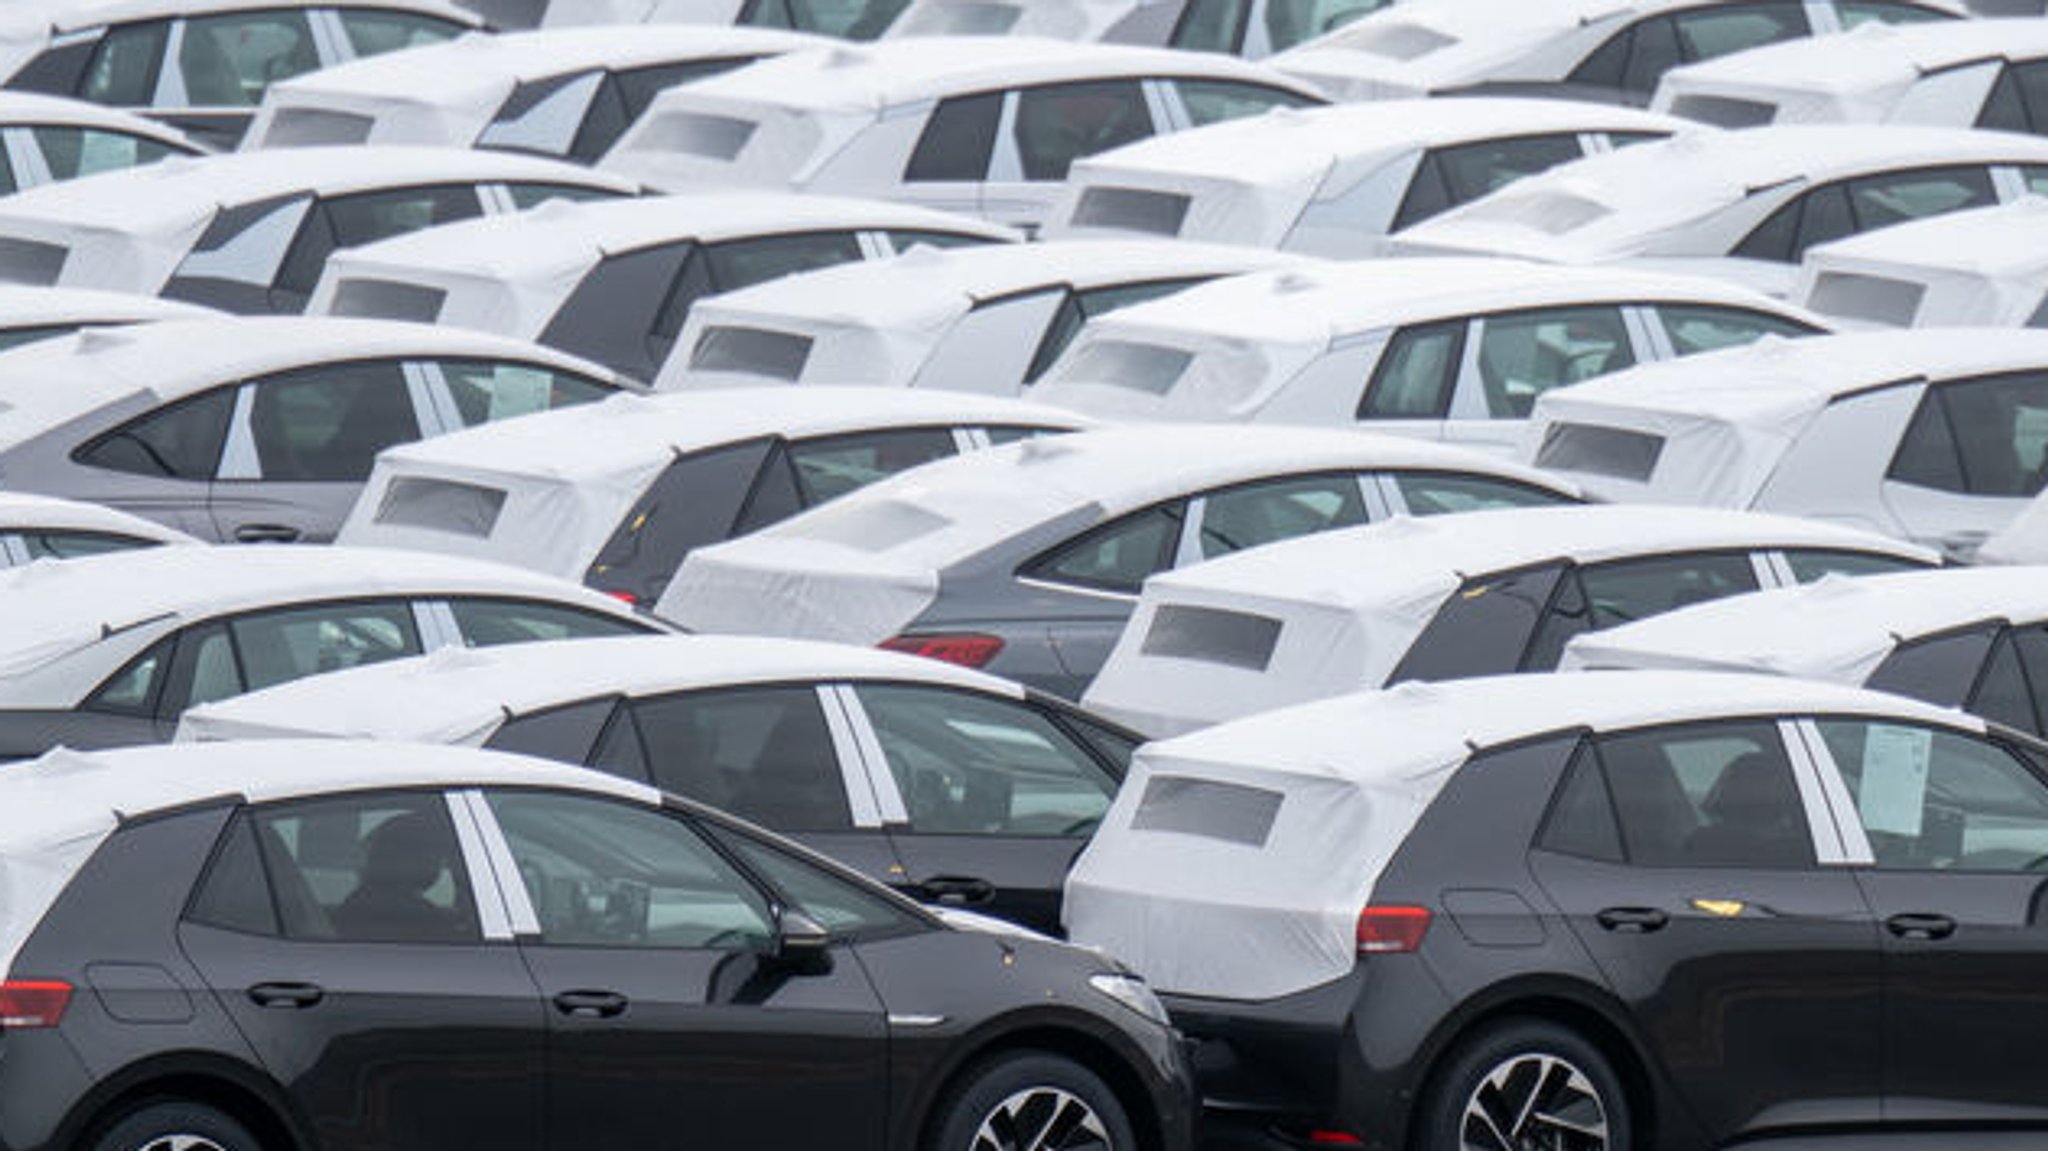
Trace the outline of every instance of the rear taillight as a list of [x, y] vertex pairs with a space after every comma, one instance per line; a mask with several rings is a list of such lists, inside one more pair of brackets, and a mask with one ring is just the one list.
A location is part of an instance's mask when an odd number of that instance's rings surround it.
[[71, 984], [59, 981], [11, 980], [0, 984], [0, 1030], [48, 1028], [59, 1024], [73, 992]]
[[1388, 906], [1368, 906], [1359, 913], [1356, 929], [1356, 950], [1363, 954], [1407, 953], [1418, 949], [1431, 922], [1432, 913], [1425, 907], [1392, 905]]
[[884, 649], [921, 656], [971, 668], [983, 668], [1001, 651], [1005, 642], [999, 637], [977, 633], [934, 633], [903, 635], [884, 641], [880, 646]]
[[603, 594], [627, 605], [637, 607], [639, 603], [638, 597], [633, 592], [622, 590], [604, 590]]
[[1306, 1135], [1309, 1143], [1320, 1146], [1360, 1146], [1365, 1141], [1359, 1136], [1347, 1131], [1323, 1129], [1313, 1129]]

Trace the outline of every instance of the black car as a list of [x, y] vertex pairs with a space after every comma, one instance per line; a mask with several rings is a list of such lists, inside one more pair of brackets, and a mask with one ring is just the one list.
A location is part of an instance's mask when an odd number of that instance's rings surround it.
[[1120, 802], [1072, 872], [1065, 911], [1075, 939], [1111, 950], [1146, 974], [1189, 1039], [1205, 1103], [1241, 1142], [1267, 1147], [1349, 1146], [1410, 1151], [1696, 1151], [1785, 1137], [1802, 1147], [1977, 1147], [1990, 1127], [2007, 1148], [2048, 1142], [2048, 1097], [2030, 1053], [2048, 1023], [2048, 746], [1966, 714], [1890, 695], [1779, 677], [1646, 671], [1502, 677], [1400, 687], [1271, 712], [1141, 748]]
[[474, 750], [327, 741], [186, 746], [53, 756], [0, 773], [0, 978], [0, 1147], [12, 1151], [426, 1151], [659, 1147], [1187, 1150], [1192, 1099], [1178, 1042], [1143, 983], [1108, 958], [1041, 939], [954, 929], [891, 893], [769, 834], [638, 785], [563, 766]]

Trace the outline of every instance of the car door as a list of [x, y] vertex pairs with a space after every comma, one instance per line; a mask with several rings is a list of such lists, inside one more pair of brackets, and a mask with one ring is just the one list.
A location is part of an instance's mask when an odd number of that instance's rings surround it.
[[328, 363], [281, 372], [257, 379], [238, 388], [221, 465], [208, 499], [216, 538], [241, 542], [324, 542], [332, 539], [367, 478], [378, 450], [419, 439], [430, 424], [424, 400], [396, 359]]
[[543, 1151], [543, 1095], [533, 1087], [544, 1071], [546, 1019], [538, 990], [512, 938], [511, 924], [466, 820], [439, 791], [370, 791], [246, 808], [230, 824], [178, 930], [180, 943], [273, 1081], [282, 1086], [307, 1133], [332, 1151], [383, 1151], [487, 1145]]
[[259, 8], [184, 17], [170, 25], [165, 60], [149, 111], [151, 115], [181, 129], [209, 146], [231, 151], [239, 141], [270, 83], [309, 72], [336, 61], [332, 51], [323, 53], [321, 41], [329, 29], [315, 26], [318, 13], [308, 8]]
[[1903, 534], [1957, 555], [1969, 555], [1987, 536], [2005, 526], [2043, 486], [2048, 476], [2048, 372], [2022, 372], [1960, 380], [1928, 382], [1896, 448], [1881, 487], [1881, 500]]
[[586, 795], [508, 789], [485, 792], [483, 800], [502, 854], [522, 882], [512, 894], [523, 954], [546, 1004], [549, 1030], [545, 1099], [547, 1146], [588, 1151], [634, 1151], [651, 1146], [802, 1148], [828, 1146], [883, 1151], [890, 1086], [886, 1013], [859, 963], [838, 947], [816, 965], [800, 967], [775, 960], [779, 911], [769, 892], [679, 813]]
[[1017, 89], [1004, 108], [1004, 120], [981, 195], [980, 215], [1000, 223], [1033, 229], [1043, 220], [1075, 160], [1151, 136], [1164, 128], [1163, 111], [1154, 112], [1155, 95], [1147, 90], [1147, 83], [1135, 76], [1037, 85]]
[[1659, 1050], [1664, 1074], [1716, 1144], [1747, 1132], [1788, 1125], [1873, 1122], [1881, 1113], [1881, 969], [1877, 927], [1819, 797], [1815, 769], [1782, 723], [1764, 719], [1732, 719], [1608, 734], [1584, 742], [1562, 782], [1530, 860], [1531, 870], [1640, 1032]]
[[1809, 728], [1816, 753], [1830, 759], [1845, 789], [1843, 832], [1866, 841], [1856, 873], [1879, 924], [1884, 956], [1885, 1119], [1900, 1122], [2013, 1121], [2040, 1124], [2048, 1114], [2032, 1076], [2011, 1054], [2029, 1048], [2048, 1023], [2048, 1004], [2039, 993], [2042, 957], [2048, 943], [2048, 788], [2038, 756], [1993, 738], [1928, 725], [1864, 717], [1820, 717]]
[[1061, 934], [1060, 909], [1065, 874], [1113, 799], [1123, 770], [1035, 703], [935, 685], [862, 681], [842, 688], [871, 780], [889, 820], [889, 836], [905, 871], [895, 884], [915, 899], [979, 910], [1050, 934]]

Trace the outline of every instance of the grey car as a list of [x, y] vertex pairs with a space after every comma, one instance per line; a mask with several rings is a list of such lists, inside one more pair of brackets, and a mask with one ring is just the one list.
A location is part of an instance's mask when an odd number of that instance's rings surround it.
[[1576, 502], [1577, 491], [1539, 472], [1439, 444], [1353, 432], [1278, 427], [1178, 426], [1091, 431], [1028, 441], [913, 469], [747, 537], [692, 552], [655, 606], [655, 613], [693, 630], [805, 636], [885, 646], [983, 668], [1067, 698], [1076, 697], [1101, 665], [1129, 616], [1146, 575], [1260, 543], [1397, 516]]

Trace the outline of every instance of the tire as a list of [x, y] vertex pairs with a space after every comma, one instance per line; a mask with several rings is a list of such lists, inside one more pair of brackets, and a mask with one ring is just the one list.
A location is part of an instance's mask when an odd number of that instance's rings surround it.
[[1577, 1033], [1559, 1025], [1535, 1020], [1512, 1020], [1487, 1028], [1457, 1045], [1423, 1099], [1413, 1151], [1631, 1151], [1635, 1147], [1628, 1101], [1620, 1077], [1600, 1050]]
[[1098, 1076], [1072, 1059], [1040, 1052], [1016, 1052], [991, 1058], [969, 1070], [939, 1102], [924, 1151], [1136, 1151], [1136, 1141], [1123, 1103]]
[[192, 1102], [164, 1101], [144, 1105], [109, 1125], [90, 1145], [91, 1151], [264, 1151], [259, 1141], [236, 1119], [209, 1106]]

